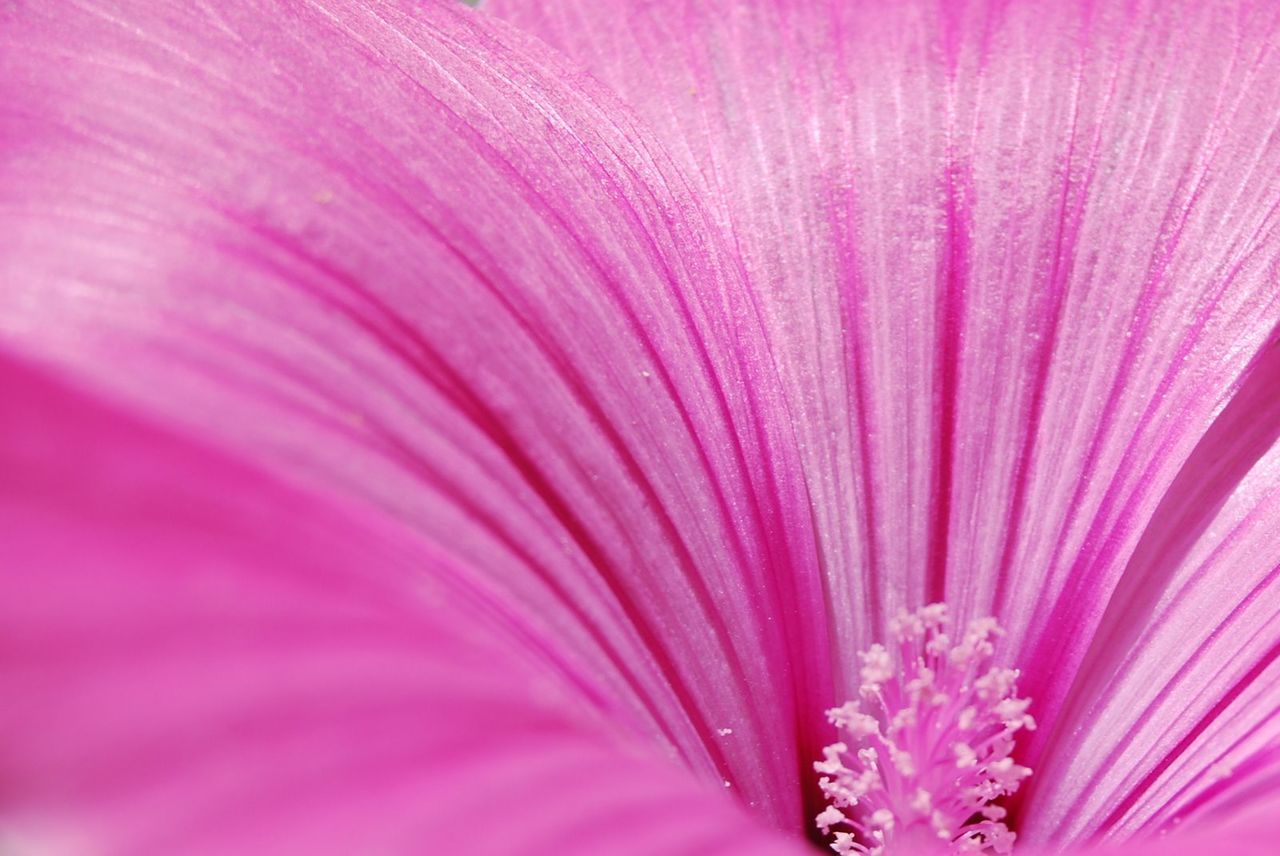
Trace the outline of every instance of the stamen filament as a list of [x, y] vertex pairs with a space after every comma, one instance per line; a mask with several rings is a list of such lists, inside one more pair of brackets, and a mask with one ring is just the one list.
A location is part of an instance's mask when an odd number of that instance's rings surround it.
[[1031, 771], [1014, 763], [1011, 755], [1016, 731], [1035, 729], [1035, 720], [1026, 713], [1030, 701], [1016, 696], [1017, 671], [992, 665], [994, 638], [1003, 634], [994, 618], [971, 620], [959, 641], [953, 644], [948, 632], [950, 621], [945, 604], [931, 604], [911, 613], [902, 613], [890, 624], [897, 643], [897, 663], [884, 645], [875, 644], [861, 654], [859, 698], [827, 711], [828, 720], [842, 732], [843, 740], [824, 747], [824, 760], [815, 764], [820, 786], [830, 805], [815, 818], [820, 831], [833, 835], [832, 849], [839, 854], [882, 854], [930, 850], [941, 853], [1011, 852], [1015, 836], [1002, 821], [1006, 812], [993, 801], [1014, 793]]

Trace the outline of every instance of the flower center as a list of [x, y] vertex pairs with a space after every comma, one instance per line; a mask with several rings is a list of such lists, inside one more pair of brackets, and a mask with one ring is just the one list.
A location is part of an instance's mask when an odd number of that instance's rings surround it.
[[824, 836], [838, 826], [831, 848], [839, 854], [945, 853], [1010, 852], [1016, 835], [1001, 821], [1007, 812], [993, 801], [1015, 792], [1032, 770], [1013, 762], [1014, 733], [1035, 728], [1035, 720], [1026, 712], [1031, 700], [1016, 697], [1018, 671], [992, 665], [993, 639], [1004, 632], [992, 617], [972, 620], [957, 642], [952, 640], [946, 605], [938, 603], [901, 615], [890, 623], [897, 645], [896, 656], [880, 643], [861, 653], [859, 698], [827, 711], [828, 720], [840, 730], [842, 739], [824, 748], [824, 760], [813, 764], [830, 805], [815, 818]]

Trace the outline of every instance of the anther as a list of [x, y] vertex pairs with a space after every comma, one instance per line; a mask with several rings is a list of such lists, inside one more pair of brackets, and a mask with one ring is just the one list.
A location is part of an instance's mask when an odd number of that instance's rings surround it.
[[886, 854], [918, 851], [922, 842], [933, 841], [926, 852], [1010, 854], [1015, 836], [1002, 821], [1006, 811], [993, 802], [1015, 792], [1031, 771], [1012, 759], [1015, 733], [1036, 728], [1034, 719], [1027, 713], [1030, 701], [1016, 695], [1017, 670], [993, 666], [994, 642], [1003, 632], [991, 617], [971, 621], [953, 644], [947, 606], [933, 603], [911, 613], [904, 612], [889, 623], [898, 649], [896, 658], [885, 645], [875, 644], [861, 654], [859, 698], [827, 711], [828, 720], [841, 732], [842, 740], [827, 746], [814, 768], [822, 777], [818, 783], [830, 805], [815, 818], [823, 835], [833, 835], [831, 847], [838, 854]]

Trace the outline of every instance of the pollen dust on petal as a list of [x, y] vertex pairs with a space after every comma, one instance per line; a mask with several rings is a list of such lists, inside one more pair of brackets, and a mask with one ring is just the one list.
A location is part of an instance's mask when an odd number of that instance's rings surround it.
[[834, 836], [830, 847], [839, 854], [1011, 853], [1015, 836], [1002, 821], [1006, 811], [994, 802], [1015, 792], [1032, 770], [1013, 762], [1014, 734], [1035, 728], [1035, 721], [1027, 712], [1030, 701], [1016, 696], [1017, 671], [993, 664], [993, 639], [1003, 633], [994, 618], [973, 619], [958, 640], [953, 640], [946, 605], [933, 603], [912, 613], [902, 613], [891, 624], [897, 652], [877, 643], [861, 654], [859, 698], [827, 711], [828, 720], [840, 731], [841, 739], [823, 749], [824, 760], [813, 764], [829, 804], [815, 819], [822, 834]]

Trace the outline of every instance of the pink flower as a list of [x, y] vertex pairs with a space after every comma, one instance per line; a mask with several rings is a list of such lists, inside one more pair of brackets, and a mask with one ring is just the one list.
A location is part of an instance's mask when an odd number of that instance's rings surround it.
[[[1018, 851], [1269, 853], [1280, 826], [1280, 569], [1280, 6], [1260, 2], [760, 2], [495, 0], [485, 12], [414, 0], [82, 0], [73, 4], [7, 0], [0, 13], [0, 851], [24, 854], [379, 853], [577, 854], [800, 853], [826, 828], [851, 853], [897, 822], [992, 799], [984, 821], [1016, 832]], [[944, 760], [822, 747], [930, 723], [948, 735], [979, 726], [998, 738], [948, 741]], [[826, 802], [814, 762], [887, 793], [887, 815]], [[957, 625], [994, 616], [955, 658], [910, 611], [943, 601]], [[898, 793], [892, 776], [931, 776], [931, 789]]]

